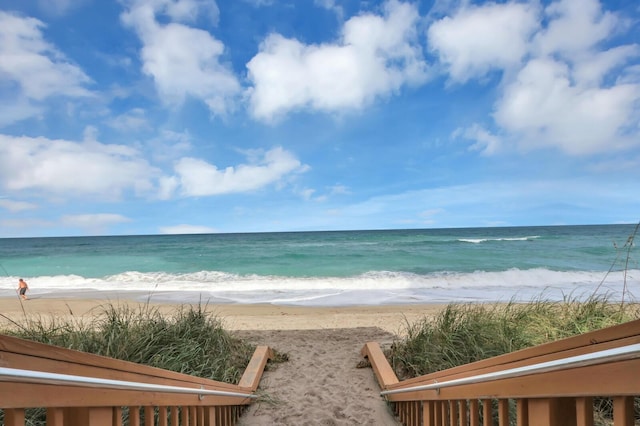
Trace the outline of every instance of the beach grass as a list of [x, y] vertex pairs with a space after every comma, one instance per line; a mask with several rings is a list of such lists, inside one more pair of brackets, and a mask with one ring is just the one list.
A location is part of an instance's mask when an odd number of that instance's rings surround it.
[[225, 329], [223, 321], [203, 305], [178, 306], [173, 313], [163, 314], [156, 308], [146, 304], [136, 306], [107, 304], [99, 306], [92, 320], [76, 320], [72, 317], [28, 316], [20, 320], [19, 326], [2, 331], [6, 334], [48, 344], [147, 365], [191, 375], [231, 383], [238, 382], [255, 349], [253, 345], [236, 338]]
[[[136, 306], [107, 304], [98, 307], [93, 319], [89, 321], [68, 317], [60, 318], [53, 316], [26, 316], [18, 321], [10, 321], [13, 326], [0, 332], [29, 340], [151, 366], [209, 379], [237, 384], [256, 347], [235, 337], [225, 329], [223, 321], [203, 305], [178, 306], [172, 314], [163, 314], [156, 308], [146, 304]], [[41, 408], [27, 409], [26, 425], [46, 425], [45, 410]], [[276, 361], [285, 359], [282, 353], [277, 355]], [[3, 414], [0, 409], [0, 424], [3, 424]]]
[[[449, 304], [436, 316], [426, 317], [419, 321], [406, 324], [406, 332], [403, 338], [396, 340], [386, 354], [390, 363], [401, 380], [447, 369], [477, 361], [619, 324], [640, 318], [640, 305], [612, 303], [605, 297], [592, 297], [585, 301], [579, 301], [568, 298], [561, 302], [546, 301], [541, 299], [526, 303], [488, 304]], [[610, 424], [612, 412], [611, 398], [599, 398], [594, 401], [599, 426]], [[636, 410], [640, 410], [640, 401], [636, 400]]]
[[638, 304], [613, 304], [605, 297], [592, 297], [585, 301], [579, 301], [568, 298], [560, 302], [539, 299], [526, 303], [488, 304], [471, 303], [463, 304], [454, 303], [446, 306], [439, 314], [406, 324], [404, 337], [395, 341], [388, 355], [389, 361], [400, 378], [410, 378], [492, 357], [618, 324], [640, 318], [640, 309]]

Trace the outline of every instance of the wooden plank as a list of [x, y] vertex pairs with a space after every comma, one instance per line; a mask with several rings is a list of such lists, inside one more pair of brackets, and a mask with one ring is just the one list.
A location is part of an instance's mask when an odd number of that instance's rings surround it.
[[498, 399], [498, 415], [499, 423], [498, 421], [499, 426], [509, 426], [509, 399]]
[[158, 409], [158, 420], [157, 425], [160, 426], [168, 426], [168, 410], [166, 406], [159, 406]]
[[25, 410], [20, 408], [15, 409], [8, 409], [4, 410], [4, 416], [5, 426], [24, 426], [25, 422]]
[[529, 421], [528, 410], [528, 400], [522, 398], [516, 400], [516, 414], [517, 418], [516, 422], [516, 426], [529, 426], [528, 419]]
[[593, 407], [593, 397], [583, 397], [581, 398], [576, 398], [576, 424], [582, 426], [594, 426]]
[[536, 398], [528, 400], [528, 404], [529, 424], [534, 425], [559, 426], [576, 426], [575, 403], [572, 398]]
[[434, 401], [422, 401], [422, 426], [434, 426]]
[[[109, 406], [146, 405], [150, 404], [159, 405], [200, 405], [204, 406], [215, 405], [249, 405], [252, 401], [249, 397], [218, 396], [206, 395], [201, 401], [196, 394], [166, 393], [134, 391], [123, 391], [112, 389], [102, 389], [89, 387], [33, 384], [25, 383], [0, 382], [0, 395], [3, 395], [2, 405], [6, 408], [14, 408], [38, 406], [67, 407], [96, 406]], [[245, 388], [236, 388], [236, 391], [246, 392]], [[37, 395], [37, 405], [34, 399]], [[6, 392], [7, 398], [3, 397]]]
[[479, 408], [479, 404], [478, 399], [473, 398], [469, 402], [469, 409], [470, 413], [469, 418], [469, 422], [470, 426], [479, 426], [480, 422]]
[[468, 426], [469, 422], [468, 405], [466, 400], [460, 400], [459, 403], [460, 418], [459, 422], [459, 426]]
[[237, 385], [197, 377], [149, 366], [59, 347], [0, 334], [0, 357], [5, 367], [20, 368], [38, 371], [53, 371], [59, 373], [111, 379], [139, 381], [178, 386], [185, 386], [189, 384], [208, 387], [219, 387], [223, 389], [237, 388]]
[[144, 425], [147, 426], [154, 426], [155, 421], [154, 416], [154, 407], [150, 406], [144, 406], [143, 410], [144, 414]]
[[[627, 396], [617, 396], [613, 398], [614, 409], [613, 413], [614, 421], [614, 426], [634, 426], [634, 401], [633, 397]], [[635, 376], [636, 379], [639, 376]]]
[[483, 417], [483, 426], [493, 426], [492, 407], [492, 400], [490, 399], [484, 399], [483, 401], [482, 399]]
[[130, 406], [129, 409], [129, 425], [132, 426], [140, 426], [140, 407], [136, 406]]
[[46, 426], [64, 426], [64, 409], [56, 407], [48, 407], [46, 410]]
[[386, 389], [388, 386], [399, 383], [399, 381], [395, 373], [388, 362], [380, 346], [377, 342], [368, 342], [363, 348], [361, 352], [363, 356], [367, 358], [371, 364], [379, 384], [382, 389]]
[[122, 417], [123, 412], [122, 407], [113, 407], [113, 421], [112, 425], [115, 426], [122, 426], [123, 424], [123, 415]]
[[453, 401], [449, 401], [449, 425], [452, 426], [457, 426], [459, 414], [459, 409], [458, 404], [456, 400], [451, 400]]
[[634, 380], [629, 380], [629, 377], [640, 377], [640, 359], [627, 360], [524, 376], [481, 383], [471, 384], [445, 388], [441, 388], [439, 393], [434, 399], [434, 391], [430, 390], [387, 395], [388, 401], [440, 399], [484, 398], [488, 396], [495, 398], [550, 398], [561, 397], [621, 395], [631, 396], [640, 394], [640, 381]]
[[640, 320], [636, 320], [627, 323], [549, 343], [480, 361], [425, 375], [404, 381], [400, 384], [390, 386], [389, 389], [393, 389], [431, 383], [435, 380], [442, 381], [478, 374], [482, 374], [503, 369], [563, 358], [568, 356], [579, 355], [620, 346], [626, 344], [640, 343]]
[[175, 406], [171, 406], [170, 409], [170, 426], [179, 426], [179, 407]]
[[247, 388], [254, 392], [257, 389], [263, 372], [268, 360], [273, 359], [274, 355], [272, 349], [267, 346], [257, 346], [255, 351], [244, 372], [238, 384], [239, 387], [243, 388]]

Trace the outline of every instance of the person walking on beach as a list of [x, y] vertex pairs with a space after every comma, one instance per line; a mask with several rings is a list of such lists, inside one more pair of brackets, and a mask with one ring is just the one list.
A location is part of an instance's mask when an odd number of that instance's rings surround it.
[[18, 287], [20, 297], [25, 300], [27, 299], [26, 292], [28, 289], [29, 288], [27, 283], [21, 278], [19, 280], [19, 289]]

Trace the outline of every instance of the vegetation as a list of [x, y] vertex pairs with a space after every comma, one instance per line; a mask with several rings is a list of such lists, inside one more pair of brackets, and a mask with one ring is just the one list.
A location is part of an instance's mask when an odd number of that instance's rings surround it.
[[21, 319], [22, 325], [3, 332], [7, 334], [44, 343], [124, 360], [229, 383], [237, 383], [252, 355], [255, 347], [233, 336], [223, 328], [223, 322], [202, 306], [180, 306], [173, 315], [164, 315], [149, 305], [138, 307], [106, 305], [100, 308], [104, 310], [95, 316], [93, 321], [87, 322], [38, 317]]
[[569, 300], [554, 302], [539, 300], [524, 304], [510, 303], [504, 305], [482, 304], [449, 304], [437, 317], [427, 318], [406, 326], [406, 337], [395, 342], [388, 354], [389, 361], [400, 378], [414, 377], [507, 353], [548, 342], [626, 322], [640, 317], [640, 311], [636, 305], [622, 305], [610, 303], [606, 298], [593, 297], [585, 302]]

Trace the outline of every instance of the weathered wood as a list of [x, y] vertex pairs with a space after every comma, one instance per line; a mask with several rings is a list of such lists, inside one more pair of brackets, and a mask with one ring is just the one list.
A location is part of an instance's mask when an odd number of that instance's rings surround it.
[[361, 352], [364, 357], [368, 358], [375, 373], [379, 384], [382, 389], [385, 389], [391, 385], [399, 383], [399, 381], [395, 373], [389, 364], [380, 346], [377, 342], [368, 342], [363, 348]]
[[246, 368], [238, 384], [239, 387], [249, 389], [254, 392], [258, 387], [259, 382], [268, 360], [272, 359], [274, 355], [272, 349], [267, 346], [258, 346], [255, 350], [253, 355]]

